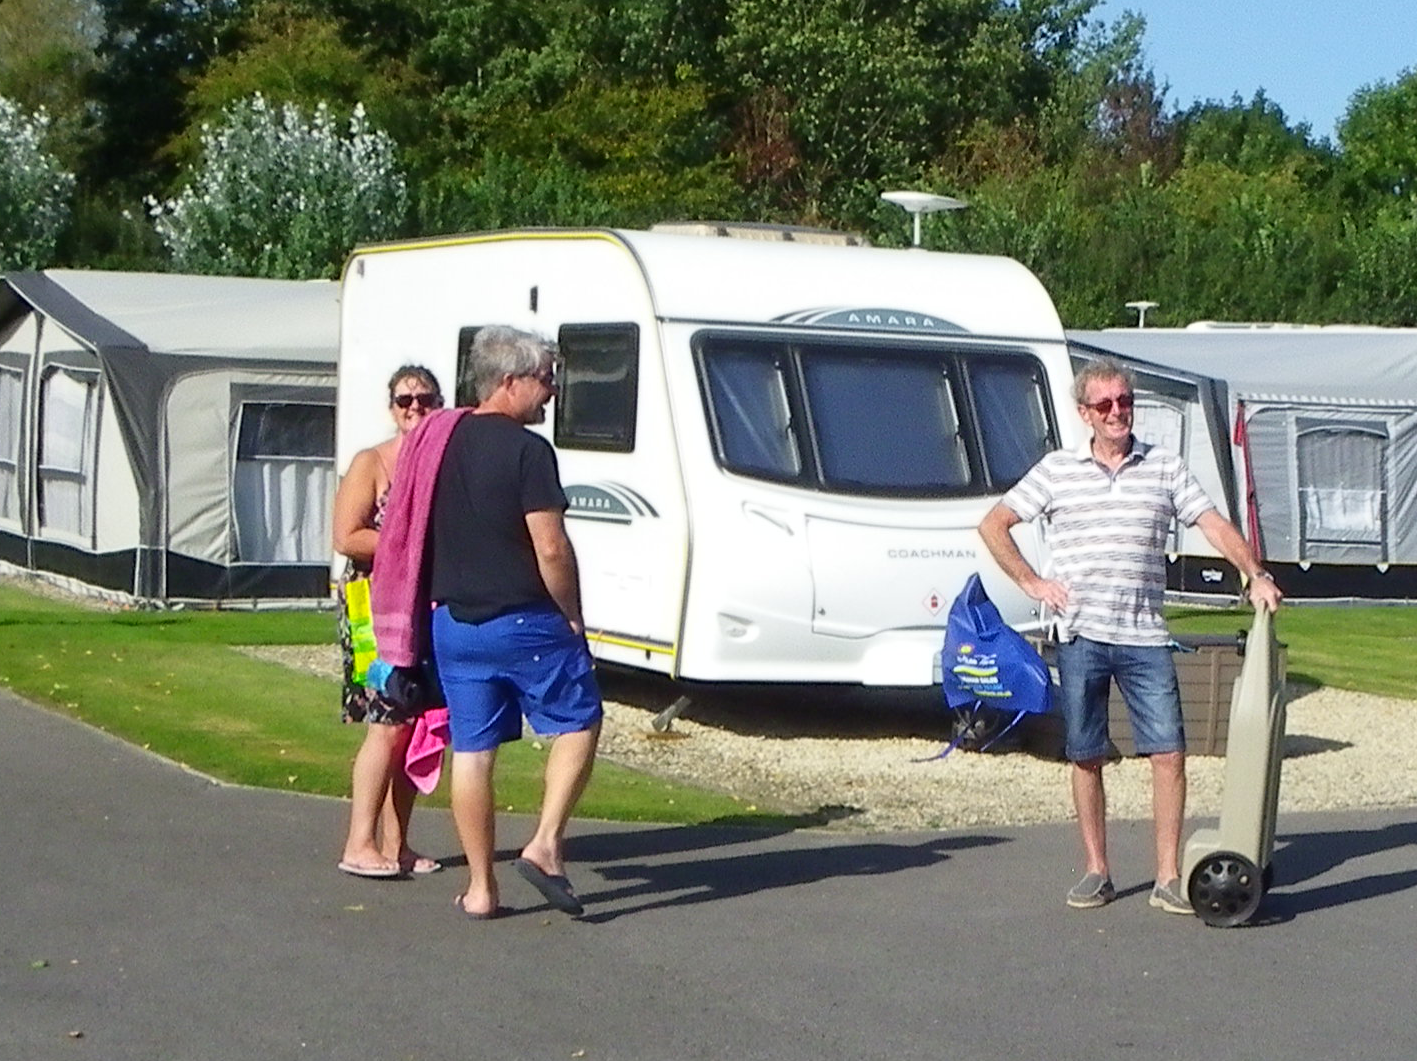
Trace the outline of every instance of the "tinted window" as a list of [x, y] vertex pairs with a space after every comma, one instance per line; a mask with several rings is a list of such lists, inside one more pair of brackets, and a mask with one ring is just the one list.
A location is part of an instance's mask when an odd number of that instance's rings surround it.
[[639, 334], [637, 325], [628, 323], [601, 325], [568, 325], [561, 328], [558, 338], [561, 362], [558, 366], [558, 387], [555, 403], [555, 442], [558, 447], [632, 452], [635, 444]]
[[1012, 486], [1053, 446], [1041, 375], [1036, 364], [1022, 359], [981, 359], [968, 365], [981, 442], [983, 459], [990, 484], [1001, 489]]
[[1010, 485], [1056, 443], [1041, 365], [1029, 354], [920, 343], [854, 342], [773, 342], [703, 332], [694, 340], [700, 379], [720, 463], [729, 470], [841, 493], [939, 497], [998, 492]]
[[328, 460], [334, 455], [335, 423], [335, 410], [333, 406], [302, 403], [246, 403], [242, 404], [237, 457], [241, 460], [281, 458], [304, 458]]
[[937, 361], [864, 357], [850, 350], [817, 352], [803, 360], [803, 374], [824, 481], [834, 489], [891, 489], [945, 491], [968, 485], [969, 467], [948, 376]]
[[802, 469], [801, 457], [792, 428], [786, 386], [777, 357], [770, 347], [722, 348], [703, 362], [703, 375], [721, 458], [726, 466], [734, 470], [776, 477], [795, 477]]

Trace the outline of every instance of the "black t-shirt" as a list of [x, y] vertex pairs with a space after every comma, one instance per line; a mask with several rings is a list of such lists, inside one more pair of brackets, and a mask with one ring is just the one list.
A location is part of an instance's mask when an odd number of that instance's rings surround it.
[[567, 509], [567, 500], [561, 487], [554, 450], [546, 440], [502, 414], [463, 415], [450, 437], [437, 477], [430, 523], [430, 598], [447, 605], [459, 620], [480, 622], [515, 608], [553, 602], [542, 580], [525, 520], [526, 512]]

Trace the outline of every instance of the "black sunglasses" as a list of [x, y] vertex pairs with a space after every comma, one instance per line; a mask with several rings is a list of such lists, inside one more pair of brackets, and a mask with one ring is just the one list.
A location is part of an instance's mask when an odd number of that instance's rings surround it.
[[427, 410], [440, 408], [442, 404], [442, 397], [434, 393], [418, 393], [416, 394], [401, 394], [393, 397], [390, 403], [401, 409], [410, 409], [416, 401], [420, 408]]
[[1105, 417], [1111, 413], [1114, 401], [1120, 411], [1131, 410], [1134, 406], [1135, 400], [1133, 394], [1124, 394], [1114, 398], [1106, 398], [1094, 403], [1080, 403], [1085, 407], [1091, 409], [1099, 415]]

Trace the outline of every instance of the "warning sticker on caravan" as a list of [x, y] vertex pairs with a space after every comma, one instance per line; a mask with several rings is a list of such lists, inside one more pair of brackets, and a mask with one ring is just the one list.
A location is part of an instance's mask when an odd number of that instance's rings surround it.
[[609, 482], [595, 484], [569, 484], [564, 487], [568, 502], [567, 518], [619, 524], [628, 524], [638, 517], [658, 518], [658, 513], [644, 497], [624, 484]]

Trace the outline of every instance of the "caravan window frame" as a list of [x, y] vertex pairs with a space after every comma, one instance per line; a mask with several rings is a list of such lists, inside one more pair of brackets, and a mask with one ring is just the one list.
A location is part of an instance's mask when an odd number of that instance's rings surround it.
[[[553, 400], [553, 442], [558, 449], [627, 453], [634, 452], [637, 430], [640, 329], [636, 322], [610, 322], [602, 323], [567, 323], [558, 330], [559, 353], [556, 368], [556, 393]], [[620, 375], [609, 383], [602, 377], [607, 364], [593, 362], [606, 352], [619, 357], [609, 366]], [[592, 415], [582, 415], [583, 408], [592, 410]], [[612, 347], [617, 339], [621, 343], [619, 350]]]
[[[23, 519], [23, 506], [21, 494], [21, 469], [23, 460], [25, 396], [24, 386], [26, 377], [24, 369], [8, 365], [0, 365], [0, 381], [13, 377], [13, 386], [0, 384], [0, 447], [0, 478], [5, 482], [0, 487], [0, 523], [12, 526], [20, 526]], [[4, 401], [6, 394], [12, 395], [12, 400]]]
[[[35, 457], [35, 501], [38, 527], [43, 536], [78, 543], [90, 551], [96, 547], [97, 521], [95, 517], [98, 461], [98, 437], [102, 406], [102, 381], [99, 371], [52, 363], [43, 369], [39, 382], [37, 441]], [[46, 451], [50, 424], [51, 387], [55, 378], [64, 375], [85, 387], [85, 397], [79, 438], [77, 468], [54, 462]], [[50, 487], [58, 483], [78, 484], [78, 529], [55, 523], [51, 518], [52, 509], [47, 496]]]
[[[706, 327], [690, 339], [697, 378], [715, 461], [729, 473], [838, 495], [926, 499], [942, 499], [996, 495], [1011, 487], [1042, 454], [1058, 447], [1059, 433], [1046, 367], [1034, 350], [995, 342], [923, 341], [907, 336], [788, 335]], [[898, 409], [879, 409], [876, 416], [857, 421], [847, 405], [866, 392], [856, 359], [897, 377], [888, 383], [899, 402], [917, 402], [920, 410], [938, 402], [937, 434], [921, 444], [935, 443], [946, 467], [960, 468], [967, 474], [928, 481], [901, 475], [903, 469], [878, 458], [885, 453], [895, 456], [896, 439], [886, 439], [881, 432], [899, 428]], [[1004, 453], [986, 440], [988, 370], [989, 366], [1025, 367], [1037, 399], [1032, 421], [1037, 453], [1003, 471]], [[756, 357], [766, 366], [770, 361], [782, 389], [782, 419], [762, 420], [770, 403], [759, 403], [754, 439], [739, 438], [737, 431], [754, 429], [753, 411], [738, 400], [730, 411], [717, 361]], [[853, 425], [859, 445], [837, 448], [830, 443], [828, 422]], [[843, 377], [834, 382], [813, 379], [836, 360]], [[937, 380], [937, 386], [921, 389], [927, 378]]]
[[[269, 469], [279, 465], [291, 468], [305, 466], [302, 498], [305, 504], [318, 507], [319, 512], [328, 514], [332, 508], [335, 479], [336, 406], [325, 402], [253, 398], [242, 398], [235, 407], [232, 427], [230, 458], [232, 462], [230, 524], [233, 562], [239, 564], [282, 565], [303, 565], [327, 563], [330, 557], [328, 517], [317, 523], [309, 541], [295, 543], [295, 556], [274, 555], [269, 548], [255, 548], [263, 537], [270, 537], [267, 526], [250, 527], [242, 521], [249, 509], [241, 503], [249, 476], [242, 475], [242, 467]], [[288, 452], [260, 448], [259, 428], [249, 431], [251, 411], [287, 407], [308, 410], [328, 410], [330, 431], [328, 453], [307, 452], [308, 446]], [[261, 515], [270, 515], [270, 493], [263, 489], [259, 496]]]
[[[1294, 423], [1294, 462], [1300, 559], [1304, 561], [1319, 559], [1315, 554], [1317, 550], [1349, 548], [1377, 550], [1376, 563], [1388, 562], [1390, 550], [1389, 524], [1391, 516], [1387, 486], [1389, 450], [1391, 443], [1390, 427], [1384, 422], [1363, 420], [1323, 420], [1296, 415]], [[1333, 524], [1312, 526], [1310, 494], [1352, 492], [1351, 488], [1306, 481], [1306, 440], [1317, 436], [1356, 436], [1376, 446], [1379, 458], [1375, 478], [1378, 485], [1372, 492], [1376, 495], [1377, 518], [1373, 537], [1362, 537], [1352, 531], [1336, 530]], [[1320, 507], [1319, 501], [1315, 500], [1312, 507]]]

